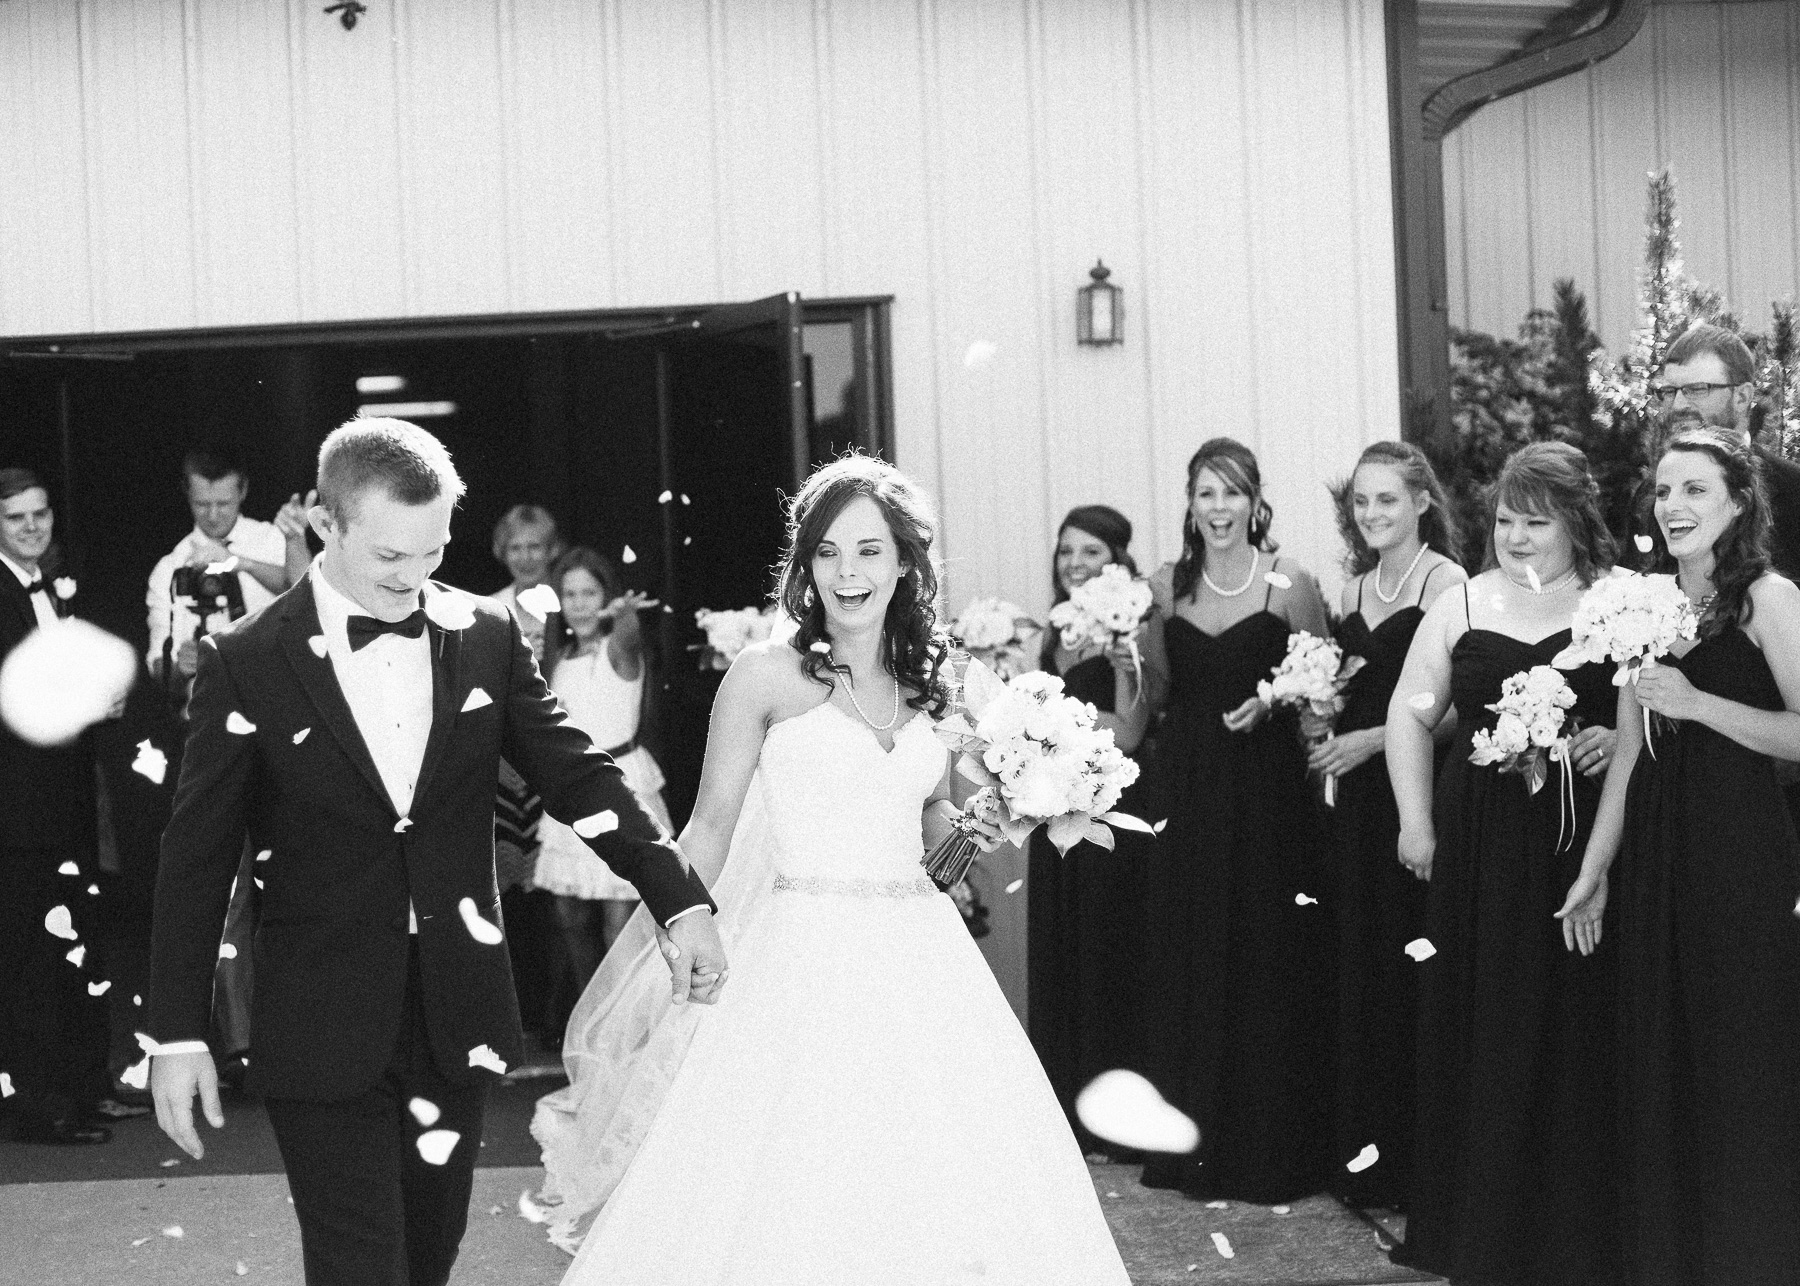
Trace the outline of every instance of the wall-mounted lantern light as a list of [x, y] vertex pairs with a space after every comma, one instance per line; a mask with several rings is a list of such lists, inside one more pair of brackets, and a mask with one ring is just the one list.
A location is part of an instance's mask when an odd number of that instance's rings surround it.
[[1089, 271], [1092, 282], [1078, 290], [1077, 334], [1079, 343], [1096, 346], [1122, 343], [1123, 322], [1122, 289], [1108, 281], [1110, 270], [1098, 260], [1095, 267]]

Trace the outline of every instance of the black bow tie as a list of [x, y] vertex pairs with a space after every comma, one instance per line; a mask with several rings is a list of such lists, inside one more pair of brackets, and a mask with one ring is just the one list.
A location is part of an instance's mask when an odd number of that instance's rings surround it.
[[47, 592], [47, 586], [41, 574], [25, 584], [24, 589], [28, 596], [29, 595], [41, 592]]
[[347, 619], [347, 634], [352, 652], [358, 651], [383, 634], [393, 634], [409, 638], [418, 638], [424, 633], [426, 618], [422, 609], [416, 609], [412, 613], [398, 621], [387, 622], [365, 615], [350, 615]]

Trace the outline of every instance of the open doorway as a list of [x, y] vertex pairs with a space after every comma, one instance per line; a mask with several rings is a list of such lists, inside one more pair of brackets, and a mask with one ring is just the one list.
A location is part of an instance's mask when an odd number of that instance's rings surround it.
[[252, 488], [245, 512], [266, 519], [290, 493], [308, 488], [318, 445], [329, 429], [361, 411], [415, 419], [445, 440], [470, 486], [439, 578], [475, 592], [492, 592], [507, 579], [489, 551], [494, 523], [517, 502], [539, 503], [557, 515], [570, 541], [594, 546], [620, 562], [629, 586], [664, 600], [658, 639], [669, 803], [679, 822], [691, 807], [716, 674], [699, 672], [690, 653], [697, 607], [742, 607], [762, 600], [783, 534], [782, 503], [812, 465], [853, 446], [892, 457], [886, 297], [810, 302], [790, 293], [749, 303], [700, 307], [10, 340], [0, 368], [0, 463], [30, 466], [49, 482], [58, 514], [58, 537], [81, 580], [86, 616], [143, 647], [145, 576], [192, 524], [180, 491], [180, 459], [195, 444], [219, 448], [245, 466]]

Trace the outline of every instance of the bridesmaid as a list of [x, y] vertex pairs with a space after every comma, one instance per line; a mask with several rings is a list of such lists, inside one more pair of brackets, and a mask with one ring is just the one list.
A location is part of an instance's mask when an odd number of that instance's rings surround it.
[[1311, 753], [1310, 770], [1337, 776], [1332, 849], [1338, 876], [1338, 1034], [1336, 1158], [1341, 1167], [1373, 1142], [1382, 1162], [1357, 1173], [1336, 1168], [1334, 1190], [1357, 1206], [1403, 1208], [1411, 1165], [1415, 1072], [1413, 1052], [1417, 1005], [1417, 966], [1403, 953], [1406, 944], [1424, 934], [1425, 887], [1395, 860], [1400, 825], [1383, 753], [1388, 706], [1414, 634], [1428, 607], [1446, 590], [1466, 581], [1444, 491], [1423, 451], [1409, 443], [1376, 442], [1363, 452], [1350, 479], [1332, 490], [1354, 577], [1344, 586], [1339, 640], [1346, 654], [1366, 661], [1348, 685], [1336, 735]]
[[[1610, 858], [1619, 852], [1615, 937], [1620, 973], [1624, 1239], [1631, 1282], [1649, 1286], [1800, 1283], [1800, 919], [1800, 845], [1783, 797], [1775, 761], [1800, 759], [1800, 591], [1769, 567], [1769, 502], [1750, 448], [1715, 428], [1682, 429], [1668, 443], [1656, 469], [1654, 516], [1668, 549], [1658, 570], [1673, 573], [1701, 616], [1699, 637], [1618, 691], [1618, 769], [1609, 775], [1581, 877], [1565, 908], [1565, 938], [1586, 953], [1601, 942]], [[1642, 754], [1642, 708], [1653, 712], [1653, 755]]]
[[1144, 1184], [1257, 1202], [1285, 1201], [1323, 1188], [1331, 1152], [1332, 934], [1321, 825], [1306, 781], [1306, 759], [1291, 710], [1274, 714], [1256, 697], [1255, 685], [1283, 660], [1291, 631], [1327, 634], [1327, 613], [1313, 576], [1276, 552], [1257, 461], [1243, 444], [1221, 437], [1205, 443], [1189, 462], [1183, 556], [1151, 579], [1164, 624], [1169, 674], [1165, 724], [1159, 729], [1154, 778], [1167, 814], [1167, 829], [1150, 848], [1145, 893], [1148, 931], [1144, 1070], [1166, 1099], [1198, 1122], [1202, 1142], [1193, 1156], [1160, 1158], [1145, 1168]]
[[[1496, 724], [1490, 711], [1507, 677], [1551, 661], [1569, 642], [1571, 617], [1582, 590], [1613, 563], [1613, 545], [1583, 453], [1563, 443], [1533, 443], [1514, 454], [1495, 483], [1487, 571], [1433, 603], [1415, 636], [1387, 714], [1386, 754], [1400, 819], [1399, 858], [1428, 884], [1425, 936], [1436, 953], [1419, 965], [1418, 1108], [1406, 1242], [1394, 1260], [1459, 1280], [1522, 1286], [1605, 1286], [1618, 1280], [1613, 967], [1610, 957], [1568, 954], [1556, 916], [1578, 875], [1606, 764], [1612, 755], [1616, 702], [1610, 664], [1588, 664], [1566, 673], [1581, 729], [1572, 739], [1574, 808], [1567, 808], [1567, 767], [1552, 764], [1544, 788], [1531, 795], [1523, 777], [1469, 763], [1472, 733]], [[1432, 797], [1432, 731], [1453, 702], [1461, 725]]]
[[[1089, 1081], [1110, 1068], [1138, 1068], [1135, 1018], [1144, 983], [1140, 967], [1142, 948], [1142, 866], [1147, 839], [1120, 828], [1112, 853], [1085, 842], [1061, 856], [1040, 831], [1031, 840], [1027, 878], [1028, 1030], [1042, 1064], [1086, 1152], [1118, 1150], [1088, 1133], [1073, 1116], [1074, 1098]], [[1046, 630], [1039, 668], [1063, 677], [1066, 693], [1094, 706], [1100, 726], [1113, 730], [1116, 745], [1129, 756], [1137, 750], [1148, 728], [1151, 710], [1128, 649], [1071, 651], [1061, 646], [1059, 631]], [[1074, 508], [1061, 523], [1053, 559], [1055, 602], [1066, 601], [1071, 590], [1114, 563], [1138, 574], [1129, 550], [1133, 525], [1119, 512], [1102, 504]], [[1120, 800], [1117, 810], [1142, 817], [1141, 791], [1135, 786]], [[1150, 653], [1153, 620], [1140, 629], [1140, 658]]]

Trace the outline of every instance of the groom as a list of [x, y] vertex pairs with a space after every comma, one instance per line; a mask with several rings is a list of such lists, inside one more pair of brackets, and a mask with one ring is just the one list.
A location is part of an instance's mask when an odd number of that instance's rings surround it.
[[213, 1064], [206, 1047], [213, 973], [234, 875], [247, 836], [262, 897], [247, 1088], [264, 1096], [300, 1224], [308, 1286], [439, 1286], [447, 1280], [465, 1227], [487, 1085], [520, 1057], [521, 1036], [492, 865], [493, 796], [500, 756], [640, 894], [660, 925], [677, 1001], [715, 999], [726, 967], [706, 888], [631, 795], [614, 763], [566, 720], [505, 609], [429, 582], [449, 539], [450, 514], [465, 488], [441, 442], [403, 420], [351, 420], [322, 444], [311, 523], [326, 547], [306, 578], [265, 609], [206, 639], [200, 651], [185, 759], [162, 854], [156, 897], [149, 1033], [157, 1042], [152, 1086], [162, 1129], [196, 1159], [203, 1153], [191, 1114], [196, 1092], [213, 1127], [223, 1125]]

